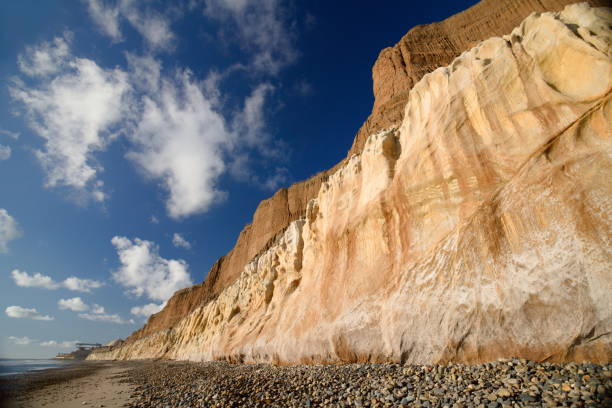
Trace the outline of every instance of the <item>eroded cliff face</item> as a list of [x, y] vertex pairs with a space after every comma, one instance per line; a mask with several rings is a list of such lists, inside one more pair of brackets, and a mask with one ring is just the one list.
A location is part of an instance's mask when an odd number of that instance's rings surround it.
[[[507, 34], [533, 12], [542, 12], [559, 11], [565, 6], [576, 2], [576, 0], [482, 0], [470, 8], [443, 21], [414, 27], [394, 46], [384, 49], [380, 54], [373, 68], [372, 76], [375, 101], [371, 114], [356, 135], [349, 157], [361, 151], [368, 136], [383, 129], [399, 125], [402, 120], [410, 89], [426, 74], [449, 64], [462, 53], [488, 38]], [[610, 3], [606, 0], [588, 0], [590, 6], [605, 6]]]
[[362, 361], [443, 362], [480, 362], [508, 356], [551, 361], [579, 360], [612, 361], [612, 137], [610, 92], [612, 88], [611, 10], [578, 4], [557, 13], [533, 13], [507, 36], [488, 39], [455, 59], [451, 64], [424, 76], [411, 89], [400, 125], [369, 135], [361, 150], [320, 181], [315, 198], [247, 264], [235, 281], [173, 325], [90, 357], [101, 359], [167, 358], [197, 360], [224, 359], [243, 362], [305, 363]]
[[[131, 335], [129, 341], [149, 335], [157, 331], [171, 327], [196, 308], [210, 301], [239, 277], [246, 264], [269, 247], [291, 222], [304, 216], [308, 202], [317, 196], [321, 183], [343, 166], [348, 158], [362, 151], [367, 137], [384, 129], [397, 127], [401, 124], [410, 89], [427, 73], [449, 64], [462, 53], [487, 38], [507, 34], [532, 12], [557, 11], [577, 0], [483, 0], [467, 10], [440, 22], [413, 28], [393, 47], [384, 49], [380, 54], [373, 68], [373, 88], [375, 100], [372, 113], [357, 134], [345, 160], [307, 180], [293, 185], [287, 189], [282, 189], [269, 199], [262, 201], [254, 214], [252, 223], [241, 232], [234, 248], [212, 267], [204, 282], [186, 290], [177, 292], [162, 311], [152, 316], [145, 326]], [[606, 5], [606, 0], [588, 0], [591, 5]]]

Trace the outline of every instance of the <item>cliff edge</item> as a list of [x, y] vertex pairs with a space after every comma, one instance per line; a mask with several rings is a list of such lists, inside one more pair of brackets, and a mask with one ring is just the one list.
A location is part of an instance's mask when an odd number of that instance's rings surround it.
[[[450, 63], [455, 58], [479, 42], [491, 37], [507, 34], [532, 12], [557, 11], [577, 0], [483, 0], [472, 7], [441, 22], [414, 27], [395, 46], [384, 49], [380, 54], [372, 70], [374, 101], [372, 113], [356, 135], [353, 145], [347, 155], [347, 159], [361, 152], [368, 136], [384, 129], [397, 126], [401, 123], [409, 91], [424, 75]], [[304, 217], [307, 203], [317, 195], [322, 183], [345, 164], [346, 158], [331, 169], [322, 172], [307, 180], [279, 190], [270, 198], [261, 202], [254, 214], [252, 223], [246, 226], [241, 232], [233, 249], [215, 263], [202, 283], [176, 293], [163, 310], [151, 316], [147, 324], [126, 340], [131, 341], [170, 327], [197, 307], [210, 301], [236, 280], [247, 263], [270, 246], [274, 239], [286, 229], [290, 222]], [[605, 0], [589, 0], [590, 5], [601, 6], [606, 4]]]
[[[608, 363], [612, 358], [612, 200], [612, 141], [610, 93], [612, 87], [611, 10], [578, 3], [558, 12], [534, 12], [507, 35], [482, 40], [486, 30], [460, 23], [479, 14], [506, 21], [532, 8], [547, 8], [545, 1], [486, 1], [437, 25], [453, 23], [465, 28], [466, 37], [447, 53], [458, 52], [460, 45], [475, 46], [437, 69], [435, 58], [419, 60], [410, 44], [411, 32], [422, 33], [425, 27], [413, 28], [397, 46], [383, 51], [374, 68], [375, 107], [356, 139], [350, 156], [333, 169], [275, 194], [258, 207], [251, 225], [242, 232], [235, 248], [217, 263], [204, 283], [177, 293], [164, 309], [122, 345], [89, 357], [103, 359], [168, 358], [198, 360], [225, 359], [232, 361], [290, 363], [367, 361], [436, 362], [481, 362], [503, 357], [518, 357], [541, 361], [587, 360]], [[420, 61], [384, 79], [385, 68], [406, 46], [412, 61]], [[505, 3], [508, 15], [498, 14]], [[551, 8], [567, 2], [551, 1]], [[400, 114], [387, 114], [397, 108]]]

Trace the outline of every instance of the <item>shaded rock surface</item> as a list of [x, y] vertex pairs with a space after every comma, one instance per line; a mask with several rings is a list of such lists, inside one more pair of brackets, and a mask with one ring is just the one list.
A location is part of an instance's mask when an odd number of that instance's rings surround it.
[[[585, 3], [566, 7], [561, 13], [534, 13], [508, 35], [487, 39], [444, 66], [422, 77], [411, 89], [400, 125], [369, 135], [362, 149], [315, 183], [321, 185], [304, 210], [286, 210], [288, 227], [273, 233], [277, 225], [269, 220], [269, 241], [259, 249], [234, 281], [227, 280], [207, 303], [200, 304], [170, 328], [156, 331], [106, 352], [92, 353], [91, 358], [131, 359], [160, 357], [195, 360], [225, 359], [238, 362], [302, 363], [373, 362], [433, 363], [450, 362], [474, 363], [515, 356], [538, 361], [587, 360], [605, 362], [612, 360], [612, 162], [612, 141], [610, 92], [612, 88], [611, 9], [591, 8]], [[270, 202], [260, 205], [261, 215], [282, 208]]]
[[[425, 74], [448, 64], [455, 58], [481, 41], [491, 37], [507, 34], [532, 12], [557, 11], [576, 0], [483, 0], [467, 10], [441, 22], [415, 27], [408, 32], [396, 46], [382, 50], [373, 68], [373, 88], [375, 101], [372, 113], [359, 131], [346, 158], [362, 152], [367, 136], [385, 129], [401, 124], [409, 91]], [[283, 232], [289, 223], [304, 216], [307, 203], [317, 195], [322, 182], [326, 181], [331, 174], [344, 165], [345, 159], [334, 167], [307, 180], [278, 191], [274, 196], [261, 202], [254, 215], [252, 223], [241, 232], [234, 248], [212, 267], [203, 283], [176, 293], [163, 310], [152, 316], [145, 326], [134, 333], [128, 340], [134, 340], [172, 326], [197, 307], [212, 300], [224, 289], [236, 280], [245, 266], [253, 257], [267, 249], [277, 235]], [[606, 0], [588, 0], [591, 5], [606, 5]]]

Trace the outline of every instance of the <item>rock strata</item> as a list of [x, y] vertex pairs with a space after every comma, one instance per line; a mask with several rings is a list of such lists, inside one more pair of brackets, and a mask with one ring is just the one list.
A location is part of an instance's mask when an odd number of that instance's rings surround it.
[[[576, 0], [483, 0], [467, 10], [438, 23], [415, 27], [408, 32], [396, 46], [382, 50], [373, 68], [373, 88], [375, 100], [372, 113], [357, 134], [347, 157], [360, 153], [368, 136], [384, 129], [400, 126], [410, 89], [427, 73], [451, 63], [453, 59], [479, 42], [491, 37], [507, 34], [532, 12], [557, 11]], [[134, 340], [172, 326], [197, 307], [212, 300], [224, 289], [236, 280], [245, 266], [256, 255], [267, 249], [276, 236], [284, 231], [290, 222], [304, 216], [307, 203], [317, 195], [321, 184], [338, 169], [344, 165], [345, 160], [334, 167], [286, 189], [281, 189], [271, 198], [262, 202], [255, 212], [252, 223], [241, 232], [234, 248], [213, 266], [202, 284], [196, 285], [189, 290], [178, 292], [161, 312], [153, 316], [143, 328], [135, 332], [127, 341]], [[607, 4], [606, 0], [589, 0], [590, 5], [603, 6]]]
[[612, 360], [612, 199], [612, 141], [610, 91], [612, 87], [611, 10], [582, 4], [568, 6], [561, 12], [532, 14], [506, 36], [489, 38], [419, 80], [411, 89], [400, 125], [369, 135], [362, 149], [320, 180], [320, 187], [304, 211], [289, 212], [288, 227], [268, 236], [273, 239], [257, 252], [234, 281], [173, 325], [104, 352], [94, 353], [89, 358], [131, 359], [161, 357], [174, 359], [285, 363], [393, 362], [427, 364], [451, 362], [476, 363], [514, 356], [537, 361], [590, 361], [606, 363]]
[[[481, 0], [478, 4], [443, 21], [414, 27], [394, 46], [382, 50], [372, 70], [374, 105], [371, 114], [357, 134], [349, 155], [360, 153], [368, 136], [384, 129], [399, 125], [402, 120], [410, 89], [425, 75], [440, 67], [447, 66], [463, 52], [475, 46], [480, 42], [494, 36], [501, 36], [508, 33], [530, 14], [536, 12], [559, 11], [565, 6], [576, 2], [576, 0]], [[591, 6], [606, 6], [610, 3], [605, 0], [588, 0]]]

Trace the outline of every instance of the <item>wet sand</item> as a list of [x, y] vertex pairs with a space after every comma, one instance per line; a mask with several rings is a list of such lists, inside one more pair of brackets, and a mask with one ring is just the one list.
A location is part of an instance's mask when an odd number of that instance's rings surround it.
[[135, 363], [95, 362], [81, 362], [65, 367], [55, 368], [29, 374], [0, 379], [0, 407], [7, 408], [62, 408], [85, 407], [129, 407], [130, 397], [133, 387], [123, 377], [124, 373], [131, 367], [135, 367]]

